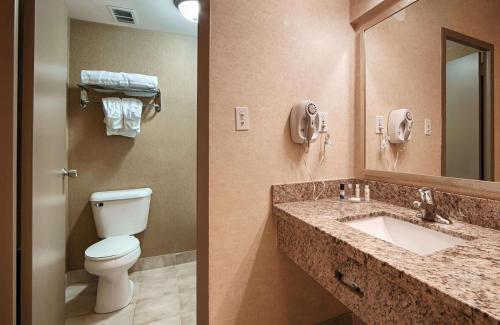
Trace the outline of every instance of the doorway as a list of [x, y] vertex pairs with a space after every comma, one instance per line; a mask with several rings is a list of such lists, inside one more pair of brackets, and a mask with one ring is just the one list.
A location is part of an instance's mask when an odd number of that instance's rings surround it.
[[[122, 167], [126, 160], [130, 162], [134, 146], [145, 150], [141, 160], [128, 170], [128, 174], [138, 175], [145, 183], [148, 176], [154, 182], [159, 170], [150, 166], [172, 140], [166, 143], [166, 136], [154, 136], [153, 132], [171, 132], [175, 137], [187, 128], [186, 123], [164, 126], [189, 111], [179, 109], [181, 101], [190, 100], [189, 110], [196, 118], [191, 118], [192, 127], [188, 129], [190, 138], [195, 143], [189, 148], [192, 158], [189, 166], [183, 164], [171, 166], [169, 176], [191, 183], [187, 185], [181, 184], [167, 196], [159, 185], [152, 200], [164, 200], [180, 193], [188, 186], [191, 194], [186, 205], [193, 218], [174, 223], [176, 229], [168, 228], [160, 210], [156, 216], [150, 215], [149, 234], [138, 235], [143, 245], [144, 258], [133, 272], [140, 273], [130, 278], [142, 280], [142, 297], [139, 290], [134, 291], [134, 307], [113, 316], [119, 322], [128, 313], [139, 316], [137, 308], [141, 299], [146, 303], [141, 316], [152, 317], [152, 321], [168, 319], [170, 310], [164, 306], [152, 308], [162, 313], [159, 318], [147, 311], [151, 301], [147, 289], [158, 289], [154, 278], [157, 272], [162, 274], [161, 283], [164, 279], [177, 281], [177, 285], [159, 288], [166, 291], [174, 288], [177, 293], [174, 300], [179, 304], [176, 318], [186, 318], [185, 323], [206, 323], [208, 309], [207, 288], [207, 251], [208, 157], [208, 115], [208, 35], [209, 1], [200, 1], [200, 39], [187, 40], [188, 36], [167, 35], [161, 31], [135, 30], [141, 37], [130, 38], [128, 44], [143, 42], [144, 46], [134, 48], [153, 57], [147, 61], [144, 54], [133, 59], [124, 55], [111, 60], [110, 49], [105, 57], [101, 49], [113, 41], [112, 36], [123, 31], [117, 27], [99, 26], [94, 22], [68, 21], [63, 0], [45, 0], [40, 3], [28, 0], [20, 4], [23, 14], [20, 21], [24, 28], [22, 38], [24, 50], [20, 55], [24, 68], [19, 74], [22, 80], [23, 104], [17, 109], [23, 112], [21, 119], [23, 141], [19, 144], [25, 156], [20, 161], [23, 182], [19, 216], [22, 230], [21, 266], [17, 269], [19, 282], [18, 322], [25, 324], [61, 324], [71, 319], [70, 323], [91, 320], [97, 322], [110, 321], [111, 315], [97, 315], [90, 311], [85, 315], [73, 314], [65, 320], [64, 301], [64, 272], [71, 268], [81, 271], [85, 248], [79, 247], [89, 237], [87, 245], [98, 241], [92, 218], [85, 217], [83, 223], [65, 224], [66, 190], [80, 179], [95, 173], [104, 165], [108, 167], [113, 164]], [[103, 142], [112, 140], [104, 136], [101, 107], [95, 104], [85, 109], [79, 107], [80, 92], [75, 91], [75, 81], [68, 86], [66, 81], [78, 79], [80, 68], [75, 69], [72, 62], [89, 60], [86, 69], [126, 69], [115, 65], [126, 59], [130, 65], [142, 63], [152, 69], [159, 69], [160, 64], [155, 66], [151, 61], [172, 53], [180, 54], [176, 58], [193, 58], [190, 73], [179, 70], [180, 64], [169, 68], [168, 73], [141, 71], [134, 67], [132, 72], [159, 74], [160, 83], [167, 83], [163, 100], [163, 111], [153, 118], [146, 119], [134, 145], [125, 138], [118, 138], [100, 155], [96, 155], [96, 148], [103, 147]], [[86, 167], [70, 166], [79, 168], [78, 178], [67, 180], [62, 175], [62, 167], [67, 167], [65, 161], [53, 162], [47, 158], [68, 158], [65, 150], [58, 150], [56, 154], [47, 156], [45, 145], [50, 146], [54, 137], [63, 142], [59, 149], [71, 143], [79, 129], [84, 136], [74, 146], [74, 155], [88, 149]], [[67, 130], [51, 128], [40, 107], [50, 109], [55, 123], [66, 120], [66, 110], [73, 126], [66, 143]], [[95, 34], [81, 32], [85, 29], [102, 27], [110, 38], [106, 44], [89, 41], [98, 38]], [[166, 236], [162, 237], [153, 234], [163, 227], [172, 230], [175, 251], [167, 251]], [[161, 161], [165, 170], [168, 162], [177, 156], [186, 155], [186, 144], [169, 146], [178, 150]], [[78, 35], [71, 41], [71, 26], [81, 34], [80, 48], [72, 54], [70, 44]], [[57, 192], [57, 197], [40, 201], [40, 194], [47, 184], [58, 184], [50, 194]], [[188, 79], [191, 92], [173, 101], [174, 95], [187, 88], [183, 79]], [[145, 51], [152, 46], [165, 45], [167, 37], [173, 45], [160, 51]], [[31, 164], [39, 158], [51, 167], [33, 169]], [[119, 151], [121, 159], [102, 159], [104, 154], [110, 155]], [[108, 183], [105, 189], [114, 190], [128, 185]], [[59, 99], [52, 101], [46, 100], [55, 87]], [[83, 213], [89, 210], [88, 195], [84, 193]], [[92, 135], [103, 141], [88, 141], [94, 129], [99, 132]], [[54, 50], [52, 37], [57, 37], [60, 46]], [[75, 159], [69, 161], [82, 166], [83, 158]], [[186, 243], [188, 238], [184, 233], [196, 246], [191, 250]], [[172, 273], [172, 256], [179, 267]], [[184, 314], [182, 304], [187, 302], [190, 309]], [[189, 168], [189, 177], [181, 177], [183, 170]], [[57, 215], [50, 213], [47, 207], [57, 208]], [[149, 186], [136, 182], [129, 187]], [[40, 227], [50, 230], [42, 235]], [[53, 229], [53, 224], [66, 229]], [[70, 225], [75, 236], [70, 238]], [[117, 168], [109, 172], [114, 174], [121, 169]], [[188, 215], [184, 210], [177, 215]], [[144, 41], [147, 36], [154, 41]], [[101, 165], [94, 164], [98, 159]], [[69, 260], [67, 254], [73, 254]]]
[[490, 181], [494, 179], [493, 150], [493, 61], [494, 49], [492, 44], [443, 28], [442, 39], [442, 159], [442, 176]]

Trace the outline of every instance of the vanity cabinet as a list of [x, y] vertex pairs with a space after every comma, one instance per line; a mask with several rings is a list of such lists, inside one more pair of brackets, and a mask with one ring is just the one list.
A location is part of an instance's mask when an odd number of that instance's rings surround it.
[[415, 285], [415, 281], [410, 281], [405, 289], [400, 285], [404, 276], [396, 271], [388, 274], [381, 274], [368, 259], [365, 254], [354, 249], [348, 244], [301, 220], [286, 216], [277, 216], [277, 226], [278, 248], [302, 269], [364, 321], [370, 324], [488, 324], [486, 319], [474, 318], [472, 313], [466, 314], [462, 310], [459, 303], [455, 306], [445, 303], [428, 288], [423, 283], [421, 286]]

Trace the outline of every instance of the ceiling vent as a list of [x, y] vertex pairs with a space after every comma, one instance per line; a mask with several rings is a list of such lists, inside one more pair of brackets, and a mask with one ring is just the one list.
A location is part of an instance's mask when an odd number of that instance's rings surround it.
[[116, 22], [121, 23], [136, 25], [137, 24], [137, 20], [135, 10], [126, 8], [115, 7], [113, 6], [108, 6], [109, 9], [111, 14]]

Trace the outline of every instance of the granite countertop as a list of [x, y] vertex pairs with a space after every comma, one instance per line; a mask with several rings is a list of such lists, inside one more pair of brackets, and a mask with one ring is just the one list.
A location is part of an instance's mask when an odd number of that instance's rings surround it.
[[[364, 261], [369, 271], [386, 277], [400, 286], [413, 290], [418, 288], [438, 297], [440, 301], [455, 307], [469, 315], [479, 317], [489, 321], [500, 322], [500, 231], [456, 221], [449, 225], [426, 222], [416, 217], [417, 211], [377, 201], [354, 203], [330, 199], [323, 199], [316, 201], [303, 201], [275, 204], [272, 209], [275, 216], [286, 219], [292, 218], [296, 221], [302, 222], [348, 246], [351, 257]], [[342, 222], [375, 215], [386, 215], [417, 224], [464, 239], [467, 243], [436, 252], [430, 255], [422, 256], [366, 234], [347, 225]]]

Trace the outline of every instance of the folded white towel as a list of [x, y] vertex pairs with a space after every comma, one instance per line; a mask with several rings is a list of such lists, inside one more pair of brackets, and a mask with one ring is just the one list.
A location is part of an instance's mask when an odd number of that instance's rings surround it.
[[83, 84], [103, 86], [118, 88], [127, 88], [145, 90], [157, 90], [158, 86], [158, 79], [156, 76], [119, 72], [100, 71], [88, 70], [81, 70], [81, 83]]
[[109, 136], [116, 135], [134, 138], [140, 133], [140, 129], [142, 109], [143, 104], [140, 100], [132, 98], [103, 98], [103, 109], [105, 116], [104, 122], [106, 125], [106, 134]]
[[121, 129], [119, 130], [113, 130], [109, 133], [106, 135], [110, 136], [114, 135], [118, 136], [122, 136], [130, 138], [134, 138], [136, 137], [138, 133], [136, 131], [130, 130]]
[[140, 132], [141, 118], [143, 102], [139, 100], [134, 98], [122, 98], [122, 109], [123, 113], [124, 121], [123, 129], [127, 131], [135, 131], [137, 135]]
[[102, 98], [103, 105], [103, 109], [105, 117], [104, 121], [106, 125], [107, 131], [107, 135], [111, 135], [115, 133], [115, 131], [123, 128], [123, 117], [122, 102], [121, 98]]

